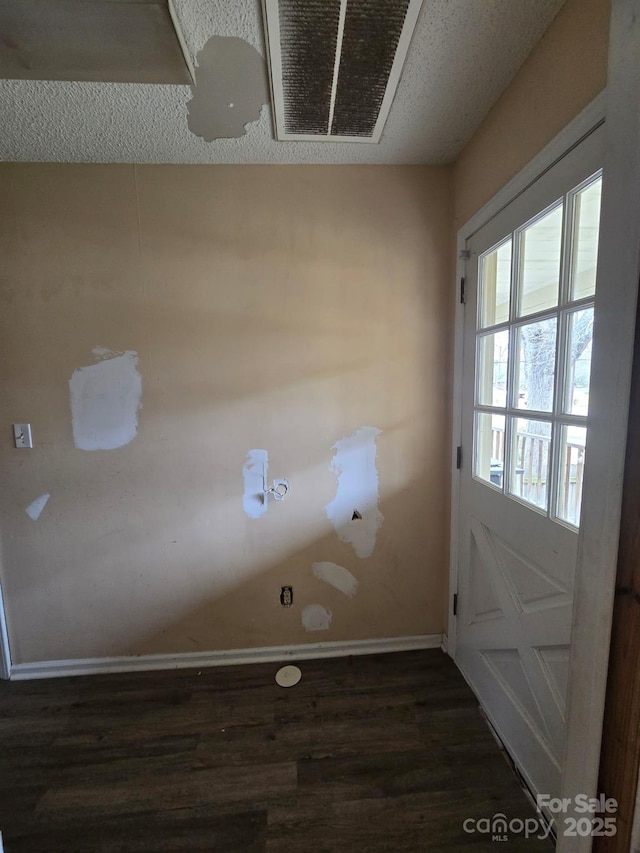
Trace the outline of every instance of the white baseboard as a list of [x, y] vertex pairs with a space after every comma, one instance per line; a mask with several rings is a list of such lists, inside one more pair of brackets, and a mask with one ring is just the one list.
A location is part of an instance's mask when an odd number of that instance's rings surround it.
[[443, 640], [443, 634], [431, 634], [366, 640], [344, 641], [217, 651], [123, 657], [58, 660], [13, 664], [11, 671], [11, 680], [23, 680], [82, 675], [219, 666], [298, 660], [304, 660], [440, 648]]

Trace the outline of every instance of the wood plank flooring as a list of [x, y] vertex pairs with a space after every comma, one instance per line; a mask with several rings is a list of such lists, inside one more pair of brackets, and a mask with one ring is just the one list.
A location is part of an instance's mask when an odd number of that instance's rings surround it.
[[421, 851], [552, 851], [551, 842], [513, 837], [500, 846], [485, 834], [466, 834], [461, 827], [465, 818], [488, 818], [501, 811], [508, 819], [535, 815], [479, 713], [476, 700], [450, 659], [438, 650], [301, 662], [302, 680], [295, 688], [283, 689], [274, 684], [276, 664], [0, 683], [0, 824], [6, 853], [160, 853], [164, 851], [251, 853], [417, 853]]

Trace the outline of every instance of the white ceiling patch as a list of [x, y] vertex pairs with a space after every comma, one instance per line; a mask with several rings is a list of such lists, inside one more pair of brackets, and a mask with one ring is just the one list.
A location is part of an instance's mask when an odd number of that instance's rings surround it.
[[348, 437], [337, 441], [333, 448], [336, 452], [331, 467], [337, 477], [338, 482], [336, 496], [326, 507], [327, 516], [333, 525], [341, 541], [350, 543], [358, 557], [365, 558], [371, 555], [375, 548], [377, 532], [385, 518], [378, 508], [378, 475], [376, 467], [376, 440], [382, 431], [369, 425], [361, 428]]
[[137, 352], [131, 350], [116, 355], [103, 348], [96, 348], [93, 353], [101, 359], [98, 363], [76, 369], [69, 381], [74, 444], [76, 448], [88, 451], [117, 449], [126, 445], [136, 437], [138, 424], [138, 411], [141, 405], [142, 383], [137, 367], [138, 361]]
[[266, 63], [256, 49], [241, 38], [214, 36], [208, 40], [197, 56], [197, 66], [195, 70], [196, 85], [192, 87], [192, 98], [188, 103], [188, 126], [192, 133], [208, 142], [224, 138], [240, 138], [246, 133], [246, 125], [259, 120], [262, 106], [269, 102], [269, 95]]
[[25, 510], [26, 514], [34, 521], [38, 520], [50, 497], [50, 493], [45, 493], [34, 500]]
[[332, 612], [319, 604], [311, 604], [303, 609], [301, 617], [303, 627], [310, 632], [328, 630], [331, 624], [332, 618]]
[[267, 510], [267, 497], [265, 491], [268, 473], [268, 452], [263, 449], [253, 449], [248, 452], [243, 470], [244, 487], [243, 508], [247, 516], [254, 519], [261, 517]]
[[351, 598], [355, 596], [358, 590], [359, 582], [348, 570], [341, 566], [331, 562], [317, 562], [312, 565], [312, 570], [315, 577], [327, 583]]

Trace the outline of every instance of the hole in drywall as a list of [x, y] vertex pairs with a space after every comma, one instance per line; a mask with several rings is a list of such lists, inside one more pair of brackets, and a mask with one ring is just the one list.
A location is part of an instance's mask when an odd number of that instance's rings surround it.
[[280, 596], [281, 605], [285, 607], [289, 607], [293, 605], [293, 591], [292, 586], [282, 586]]
[[255, 48], [241, 38], [214, 36], [208, 40], [197, 56], [197, 64], [195, 70], [195, 86], [191, 86], [193, 97], [188, 103], [188, 126], [192, 133], [208, 142], [222, 138], [238, 138], [246, 133], [246, 125], [259, 119], [262, 105], [269, 102], [269, 93], [266, 66], [264, 59]]
[[352, 516], [352, 520], [362, 520], [362, 514], [356, 509], [354, 509], [353, 512]]

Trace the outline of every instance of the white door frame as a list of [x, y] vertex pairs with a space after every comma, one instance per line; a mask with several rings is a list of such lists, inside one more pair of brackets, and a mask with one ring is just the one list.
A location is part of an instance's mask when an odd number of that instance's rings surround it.
[[9, 641], [6, 619], [6, 614], [1, 583], [0, 586], [0, 679], [9, 679], [11, 675], [11, 661]]
[[[640, 119], [637, 96], [640, 91], [640, 0], [613, 0], [611, 23], [608, 88], [571, 122], [531, 163], [458, 231], [457, 282], [465, 275], [463, 252], [467, 239], [592, 129], [606, 114], [604, 172], [590, 397], [590, 417], [587, 444], [588, 463], [585, 472], [572, 627], [573, 634], [568, 695], [568, 730], [561, 796], [572, 797], [579, 793], [596, 796], [615, 582], [637, 297], [640, 274]], [[456, 468], [456, 447], [461, 443], [462, 311], [456, 288], [456, 315], [452, 470], [453, 474], [450, 582], [450, 593], [457, 592], [459, 474]], [[558, 836], [559, 853], [586, 853], [591, 850], [592, 838]], [[450, 606], [448, 625], [448, 651], [455, 655], [455, 620]]]
[[[596, 293], [589, 422], [581, 526], [578, 550], [568, 711], [568, 732], [562, 795], [569, 796], [579, 790], [596, 793], [617, 563], [628, 415], [640, 265], [640, 114], [637, 103], [640, 95], [640, 0], [614, 0], [612, 7], [601, 224]], [[565, 853], [591, 850], [590, 839], [559, 838], [558, 850]]]

